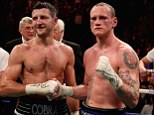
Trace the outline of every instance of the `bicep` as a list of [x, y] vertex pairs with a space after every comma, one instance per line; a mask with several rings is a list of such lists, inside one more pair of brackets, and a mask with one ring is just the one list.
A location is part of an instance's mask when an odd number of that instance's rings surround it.
[[68, 58], [68, 62], [65, 69], [65, 78], [67, 86], [68, 85], [72, 85], [70, 86], [75, 85], [76, 85], [75, 77], [75, 73], [74, 66], [75, 60], [73, 51], [72, 49], [68, 55], [67, 54]]
[[134, 51], [132, 50], [126, 50], [128, 51], [124, 51], [122, 56], [121, 57], [123, 58], [119, 66], [119, 72], [118, 70], [119, 75], [125, 83], [129, 84], [129, 85], [131, 84], [138, 85], [139, 81], [139, 61], [138, 57]]
[[22, 68], [22, 59], [19, 52], [16, 51], [18, 50], [14, 50], [10, 55], [7, 68], [6, 69], [4, 73], [5, 79], [17, 80], [17, 79], [21, 72]]

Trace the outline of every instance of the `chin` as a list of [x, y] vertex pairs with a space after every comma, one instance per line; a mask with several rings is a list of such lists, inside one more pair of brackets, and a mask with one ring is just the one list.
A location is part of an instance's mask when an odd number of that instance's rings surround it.
[[100, 36], [104, 35], [103, 34], [99, 32], [100, 33], [95, 33], [94, 35], [99, 37]]

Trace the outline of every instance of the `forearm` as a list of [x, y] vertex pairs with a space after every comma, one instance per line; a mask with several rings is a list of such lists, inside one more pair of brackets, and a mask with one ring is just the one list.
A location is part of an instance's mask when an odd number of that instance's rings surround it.
[[101, 74], [104, 79], [108, 80], [117, 93], [117, 94], [123, 103], [128, 106], [132, 108], [135, 107], [138, 101], [139, 95], [139, 78], [138, 80], [139, 75], [138, 68], [134, 68], [128, 69], [130, 68], [120, 69], [118, 70], [118, 74], [116, 73], [110, 64], [110, 63], [107, 57], [103, 56], [101, 56], [96, 66], [96, 71], [97, 71]]
[[[133, 108], [137, 105], [139, 97], [139, 81], [138, 77], [139, 75], [134, 73], [134, 74], [132, 73], [131, 75], [130, 72], [128, 70], [124, 70], [120, 69], [118, 74], [117, 77], [122, 80], [122, 85], [116, 89], [114, 90], [118, 93], [117, 94], [123, 103], [131, 108]], [[134, 78], [136, 79], [133, 79]]]
[[80, 100], [76, 99], [70, 97], [65, 98], [67, 99], [67, 102], [70, 112], [74, 112], [79, 111], [79, 101]]
[[0, 95], [3, 97], [17, 97], [21, 96], [26, 95], [25, 90], [25, 85], [23, 85], [23, 84], [8, 80], [6, 81], [1, 81], [0, 86]]
[[80, 85], [71, 87], [73, 86], [67, 86], [59, 84], [59, 88], [58, 93], [59, 96], [68, 96], [81, 100], [85, 100], [87, 96], [87, 86], [85, 85]]
[[80, 100], [86, 100], [87, 96], [87, 86], [85, 85], [79, 85], [75, 87], [73, 87], [73, 93], [72, 97], [73, 97]]
[[32, 94], [41, 94], [46, 95], [50, 94], [51, 95], [53, 94], [55, 89], [58, 85], [59, 84], [55, 81], [51, 80], [41, 83], [31, 84], [24, 85], [11, 80], [3, 80], [5, 81], [1, 81], [0, 86], [1, 96], [17, 97], [20, 96]]
[[117, 94], [123, 103], [131, 108], [133, 108], [137, 105], [139, 97], [139, 89], [137, 83], [135, 81], [131, 80], [130, 84], [123, 83], [123, 85], [115, 90]]

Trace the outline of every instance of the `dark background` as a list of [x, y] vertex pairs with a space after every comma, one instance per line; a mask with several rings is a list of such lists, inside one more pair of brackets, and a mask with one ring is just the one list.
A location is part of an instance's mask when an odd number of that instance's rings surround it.
[[[84, 51], [95, 43], [95, 39], [93, 35], [91, 33], [89, 26], [89, 12], [92, 6], [97, 3], [102, 1], [110, 4], [115, 8], [117, 17], [118, 17], [118, 25], [115, 29], [115, 33], [117, 37], [126, 42], [132, 46], [139, 56], [140, 58], [144, 56], [153, 46], [154, 32], [154, 0], [80, 0], [27, 0], [0, 0], [0, 46], [4, 48], [6, 42], [17, 38], [21, 36], [20, 35], [18, 31], [18, 24], [22, 17], [27, 16], [31, 16], [31, 9], [34, 3], [38, 1], [45, 1], [49, 2], [54, 5], [55, 5], [58, 11], [58, 18], [64, 20], [66, 29], [65, 32], [65, 39], [75, 42], [81, 45], [82, 50], [84, 53]], [[79, 20], [79, 23], [75, 23], [74, 20], [76, 16], [81, 16], [83, 20]]]

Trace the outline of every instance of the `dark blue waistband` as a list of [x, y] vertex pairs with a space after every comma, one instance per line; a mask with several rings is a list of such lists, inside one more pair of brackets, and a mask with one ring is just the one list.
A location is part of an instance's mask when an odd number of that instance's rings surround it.
[[106, 109], [91, 107], [87, 105], [83, 102], [82, 102], [80, 110], [80, 114], [83, 115], [125, 115], [126, 114], [125, 109], [126, 108], [122, 108], [110, 109]]

